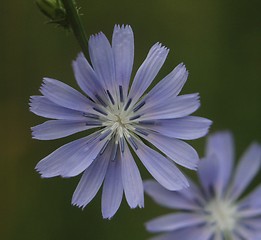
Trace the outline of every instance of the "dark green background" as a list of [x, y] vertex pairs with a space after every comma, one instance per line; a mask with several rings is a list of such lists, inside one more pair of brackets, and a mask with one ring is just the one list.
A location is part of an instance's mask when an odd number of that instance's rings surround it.
[[[73, 36], [59, 28], [44, 23], [47, 19], [38, 11], [33, 1], [2, 1], [0, 11], [0, 75], [1, 81], [0, 108], [1, 114], [0, 201], [0, 239], [16, 240], [47, 240], [96, 239], [100, 240], [145, 239], [150, 236], [144, 229], [143, 222], [168, 211], [154, 204], [146, 196], [144, 209], [130, 210], [124, 200], [118, 212], [111, 221], [103, 220], [100, 211], [100, 193], [84, 211], [70, 205], [70, 200], [79, 178], [63, 179], [59, 178], [49, 179], [41, 179], [34, 169], [37, 162], [59, 146], [75, 138], [75, 136], [53, 141], [43, 141], [31, 140], [30, 127], [44, 121], [28, 111], [28, 96], [37, 94], [43, 76], [56, 78], [76, 87], [71, 67], [71, 62], [80, 50]], [[184, 62], [190, 72], [189, 79], [182, 93], [200, 92], [202, 105], [196, 115], [208, 117], [215, 122], [210, 132], [222, 129], [231, 129], [236, 137], [237, 154], [239, 154], [254, 140], [261, 142], [261, 93], [261, 25], [261, 0], [243, 1], [222, 0], [216, 1], [204, 0], [200, 1], [152, 0], [148, 1], [136, 0], [108, 0], [79, 0], [84, 23], [88, 35], [102, 31], [110, 38], [115, 23], [129, 23], [135, 32], [135, 71], [141, 63], [153, 43], [159, 41], [171, 49], [169, 56], [157, 79], [161, 78], [180, 62]], [[204, 139], [191, 142], [202, 156], [204, 150]], [[144, 179], [150, 175], [140, 166]], [[255, 183], [261, 182], [259, 176]]]

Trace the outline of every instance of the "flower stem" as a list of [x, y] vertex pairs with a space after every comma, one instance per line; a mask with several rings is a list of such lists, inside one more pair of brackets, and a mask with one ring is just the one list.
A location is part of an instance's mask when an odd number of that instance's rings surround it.
[[88, 42], [85, 31], [81, 22], [78, 12], [74, 3], [73, 0], [62, 0], [62, 2], [66, 11], [68, 19], [69, 22], [75, 36], [80, 45], [81, 48], [87, 60], [88, 54]]

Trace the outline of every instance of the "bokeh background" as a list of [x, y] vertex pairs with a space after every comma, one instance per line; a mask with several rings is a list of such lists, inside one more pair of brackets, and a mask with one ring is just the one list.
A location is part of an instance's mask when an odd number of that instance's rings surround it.
[[[78, 239], [121, 240], [146, 239], [150, 236], [144, 228], [144, 222], [168, 211], [153, 203], [149, 198], [145, 197], [145, 209], [130, 210], [125, 201], [111, 221], [102, 219], [100, 208], [100, 193], [84, 211], [70, 205], [72, 195], [80, 176], [70, 179], [41, 179], [34, 169], [39, 160], [63, 144], [76, 138], [77, 135], [54, 141], [39, 141], [31, 139], [30, 127], [41, 123], [44, 120], [29, 112], [28, 107], [29, 96], [38, 94], [39, 87], [44, 76], [56, 78], [76, 87], [71, 66], [72, 61], [80, 50], [72, 34], [44, 23], [48, 20], [38, 11], [33, 0], [16, 1], [1, 1], [0, 16], [0, 92], [1, 131], [0, 172], [0, 239], [16, 240], [61, 240]], [[230, 129], [235, 134], [237, 157], [254, 140], [261, 142], [261, 31], [261, 1], [257, 0], [246, 1], [216, 0], [189, 1], [165, 0], [77, 0], [78, 4], [81, 8], [82, 18], [88, 35], [102, 31], [110, 38], [115, 23], [131, 24], [135, 34], [135, 62], [134, 71], [141, 64], [152, 44], [159, 41], [171, 49], [170, 53], [165, 64], [157, 78], [158, 81], [180, 62], [185, 63], [190, 73], [188, 81], [182, 93], [200, 92], [202, 105], [196, 115], [207, 117], [214, 121], [211, 131]], [[205, 138], [191, 142], [202, 157], [204, 153]], [[139, 164], [144, 179], [150, 177], [143, 167]], [[260, 173], [251, 188], [260, 182]], [[192, 178], [196, 174], [191, 172]]]

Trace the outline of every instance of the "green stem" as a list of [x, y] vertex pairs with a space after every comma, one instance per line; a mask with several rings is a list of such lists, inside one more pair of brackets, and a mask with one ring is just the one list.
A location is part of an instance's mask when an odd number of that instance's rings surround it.
[[62, 2], [66, 11], [70, 25], [76, 38], [79, 43], [86, 58], [87, 60], [88, 54], [88, 41], [83, 27], [74, 3], [73, 4], [73, 0], [62, 0]]

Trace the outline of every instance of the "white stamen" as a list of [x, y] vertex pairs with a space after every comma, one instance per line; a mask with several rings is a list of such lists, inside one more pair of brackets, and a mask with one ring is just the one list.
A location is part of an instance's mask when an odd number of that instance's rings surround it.
[[[122, 86], [119, 86], [119, 91], [116, 95], [112, 95], [108, 89], [106, 93], [107, 98], [106, 103], [109, 104], [105, 107], [101, 97], [98, 98], [99, 102], [102, 105], [93, 108], [97, 113], [97, 115], [102, 124], [103, 127], [105, 127], [101, 133], [100, 140], [106, 139], [109, 140], [113, 137], [116, 145], [120, 145], [121, 151], [124, 152], [124, 142], [123, 138], [125, 137], [132, 145], [136, 150], [138, 147], [133, 136], [132, 137], [132, 132], [137, 134], [137, 125], [140, 115], [134, 112], [139, 110], [145, 103], [145, 101], [141, 102], [135, 106], [135, 102], [131, 107], [132, 99], [128, 97], [124, 102], [123, 91]], [[112, 154], [114, 157], [115, 153]], [[116, 150], [118, 147], [114, 149]]]
[[211, 223], [214, 223], [214, 225], [217, 229], [218, 230], [224, 232], [233, 230], [236, 224], [237, 219], [238, 219], [237, 215], [236, 206], [232, 203], [226, 200], [222, 199], [217, 199], [217, 198], [210, 201], [210, 202], [206, 207], [205, 209], [208, 214], [206, 214], [207, 221]]

